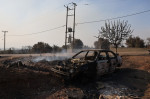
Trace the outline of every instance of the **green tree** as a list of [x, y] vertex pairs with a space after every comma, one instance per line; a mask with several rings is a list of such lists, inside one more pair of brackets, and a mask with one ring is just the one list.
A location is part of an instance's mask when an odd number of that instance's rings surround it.
[[54, 44], [52, 48], [54, 53], [59, 52], [61, 52], [62, 48], [58, 47], [60, 46], [55, 45]]
[[13, 54], [13, 51], [10, 47], [6, 52], [9, 54]]
[[110, 44], [108, 40], [103, 38], [98, 38], [98, 41], [95, 41], [94, 44], [95, 48], [98, 49], [110, 49]]
[[148, 38], [147, 39], [147, 47], [150, 48], [150, 37]]
[[76, 49], [82, 49], [83, 47], [83, 42], [79, 39], [75, 39], [74, 42], [74, 46], [73, 46], [73, 42], [71, 42], [71, 44], [75, 50]]
[[130, 35], [132, 33], [131, 26], [132, 25], [128, 24], [128, 21], [122, 21], [118, 20], [118, 21], [111, 22], [109, 21], [105, 22], [105, 26], [103, 26], [101, 27], [101, 31], [99, 31], [101, 37], [105, 39], [108, 39], [111, 45], [112, 44], [114, 47], [115, 45], [116, 51], [117, 54], [117, 49], [119, 45], [120, 45], [122, 41], [127, 39]]
[[38, 53], [43, 53], [52, 52], [52, 48], [49, 44], [42, 42], [38, 42], [38, 43], [33, 45], [32, 50], [33, 52]]
[[130, 36], [126, 41], [126, 43], [127, 47], [140, 48], [146, 47], [145, 46], [144, 40], [137, 36], [138, 37], [134, 37]]
[[135, 47], [135, 37], [130, 36], [126, 41], [127, 48], [128, 47]]

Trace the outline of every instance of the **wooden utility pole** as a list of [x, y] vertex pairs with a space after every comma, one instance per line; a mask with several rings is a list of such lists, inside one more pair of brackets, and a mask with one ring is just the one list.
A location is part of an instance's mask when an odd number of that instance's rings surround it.
[[7, 31], [1, 31], [4, 32], [4, 53], [5, 51], [5, 46], [6, 42], [5, 35], [6, 37], [6, 32], [9, 32]]

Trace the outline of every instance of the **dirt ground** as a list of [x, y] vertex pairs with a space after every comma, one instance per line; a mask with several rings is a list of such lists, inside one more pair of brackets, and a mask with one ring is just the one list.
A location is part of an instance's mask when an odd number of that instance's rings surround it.
[[[49, 63], [42, 62], [42, 61], [38, 63], [31, 63], [34, 65], [30, 66], [28, 66], [18, 65], [22, 63], [13, 63], [13, 65], [8, 64], [14, 62], [17, 60], [21, 60], [25, 59], [25, 58], [19, 57], [5, 57], [7, 56], [0, 57], [0, 98], [3, 99], [100, 99], [98, 98], [105, 99], [130, 99], [137, 98], [149, 99], [150, 97], [150, 56], [148, 55], [125, 55], [121, 58], [123, 58], [123, 64], [121, 68], [117, 68], [117, 70], [113, 73], [106, 75], [103, 76], [98, 79], [94, 80], [88, 80], [85, 82], [75, 81], [68, 84], [64, 84], [63, 80], [55, 77], [51, 75], [51, 72], [49, 72]], [[26, 57], [27, 61], [30, 58]]]

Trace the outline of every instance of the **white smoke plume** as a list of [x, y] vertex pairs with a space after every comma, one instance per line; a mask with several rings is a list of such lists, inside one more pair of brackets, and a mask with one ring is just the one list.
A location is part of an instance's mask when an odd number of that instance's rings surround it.
[[60, 52], [62, 53], [58, 53], [44, 54], [40, 54], [40, 56], [38, 56], [32, 59], [33, 62], [36, 62], [44, 60], [49, 61], [59, 60], [63, 60], [71, 58], [75, 53], [67, 52], [67, 53], [64, 51]]

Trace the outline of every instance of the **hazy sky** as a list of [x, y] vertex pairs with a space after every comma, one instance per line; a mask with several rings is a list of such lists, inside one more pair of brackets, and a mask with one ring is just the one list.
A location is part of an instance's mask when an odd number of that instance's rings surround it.
[[[0, 0], [0, 29], [1, 31], [5, 30], [9, 31], [6, 34], [6, 48], [14, 47], [17, 48], [21, 48], [22, 46], [26, 46], [30, 45], [31, 46], [39, 41], [41, 41], [50, 44], [51, 46], [54, 44], [60, 46], [64, 45], [65, 40], [65, 27], [60, 28], [56, 30], [44, 32], [42, 33], [32, 35], [16, 36], [19, 35], [34, 33], [47, 30], [64, 25], [65, 25], [66, 10], [67, 9], [63, 6], [71, 2], [73, 2], [77, 3], [76, 12], [76, 23], [101, 20], [117, 17], [126, 15], [130, 14], [147, 10], [150, 10], [150, 0]], [[139, 36], [144, 39], [145, 39], [150, 36], [150, 12], [146, 12], [148, 13], [145, 13], [120, 19], [121, 20], [127, 20], [130, 25], [131, 23], [132, 27], [130, 28], [134, 29], [133, 35], [135, 36]], [[89, 46], [93, 46], [94, 41], [98, 40], [92, 36], [98, 36], [98, 31], [100, 27], [104, 25], [104, 22], [97, 22], [99, 23], [84, 24], [80, 24], [76, 26], [75, 38], [78, 38], [82, 40], [84, 44]], [[1, 32], [0, 35], [0, 49], [3, 49], [3, 32]], [[68, 23], [72, 25], [72, 20]]]

